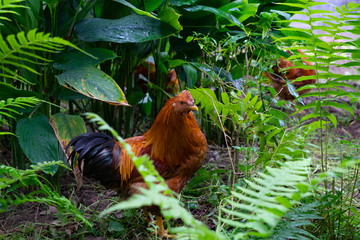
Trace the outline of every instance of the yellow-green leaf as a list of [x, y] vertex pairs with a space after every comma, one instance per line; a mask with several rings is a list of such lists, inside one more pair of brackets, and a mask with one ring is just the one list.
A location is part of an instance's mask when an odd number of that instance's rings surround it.
[[125, 95], [122, 90], [111, 77], [99, 69], [92, 66], [82, 66], [75, 69], [70, 69], [61, 74], [56, 76], [60, 84], [78, 92], [89, 97], [109, 103], [115, 105], [123, 105], [127, 106], [129, 105], [126, 100]]
[[60, 113], [58, 113], [50, 117], [50, 123], [53, 128], [57, 138], [59, 141], [65, 153], [65, 151], [66, 147], [72, 138], [73, 138], [81, 134], [86, 133], [86, 129], [84, 121], [80, 116], [75, 115], [71, 115]]

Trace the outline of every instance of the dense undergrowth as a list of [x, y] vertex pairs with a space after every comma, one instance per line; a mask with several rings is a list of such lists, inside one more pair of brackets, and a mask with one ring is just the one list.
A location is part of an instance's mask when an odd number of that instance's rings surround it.
[[[107, 239], [157, 239], [147, 227], [139, 208], [151, 204], [158, 204], [172, 232], [180, 239], [358, 239], [360, 233], [359, 194], [358, 187], [359, 179], [360, 147], [359, 135], [348, 134], [344, 128], [359, 122], [359, 88], [357, 68], [359, 64], [359, 4], [351, 3], [335, 8], [336, 12], [314, 9], [318, 5], [327, 4], [303, 0], [273, 1], [140, 1], [33, 1], [11, 0], [0, 3], [1, 24], [0, 53], [1, 70], [0, 93], [0, 135], [1, 139], [0, 182], [0, 238], [83, 239], [97, 237]], [[170, 68], [176, 70], [180, 89], [189, 88], [200, 110], [196, 117], [209, 142], [208, 160], [189, 183], [180, 196], [173, 196], [161, 176], [157, 173], [148, 157], [132, 157], [135, 164], [150, 188], [119, 204], [117, 197], [86, 181], [83, 188], [92, 190], [96, 200], [86, 206], [77, 198], [74, 184], [61, 185], [61, 179], [70, 177], [63, 148], [71, 138], [90, 129], [94, 131], [109, 131], [117, 140], [144, 133], [175, 87], [167, 80]], [[296, 65], [292, 68], [315, 69], [317, 76], [303, 76], [294, 81], [316, 78], [316, 83], [300, 88], [313, 90], [296, 100], [298, 110], [294, 111], [287, 102], [278, 98], [278, 94], [264, 76], [280, 58], [288, 58]], [[56, 209], [56, 221], [44, 223], [29, 221], [20, 226], [4, 227], [12, 212], [22, 215], [21, 205], [33, 206], [50, 211]], [[146, 76], [136, 78], [134, 73], [139, 66], [152, 59], [154, 63], [155, 73], [149, 66]], [[289, 92], [298, 98], [293, 82], [287, 81]], [[290, 20], [294, 14], [305, 15], [305, 20]], [[98, 114], [88, 113], [85, 123], [80, 113], [94, 112]], [[312, 65], [302, 64], [305, 57]], [[303, 25], [297, 27], [291, 26], [296, 22]], [[339, 66], [347, 70], [335, 71]], [[107, 29], [114, 29], [115, 35]]]

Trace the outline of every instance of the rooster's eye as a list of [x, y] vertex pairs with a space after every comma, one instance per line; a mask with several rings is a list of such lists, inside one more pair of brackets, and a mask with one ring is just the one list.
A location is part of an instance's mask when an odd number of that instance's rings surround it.
[[184, 101], [180, 101], [180, 104], [183, 105], [186, 103]]

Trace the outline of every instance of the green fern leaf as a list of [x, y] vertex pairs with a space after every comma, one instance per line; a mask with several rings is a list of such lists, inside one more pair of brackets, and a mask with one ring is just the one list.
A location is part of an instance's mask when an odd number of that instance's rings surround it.
[[[325, 106], [329, 106], [341, 109], [349, 112], [353, 115], [354, 110], [343, 101], [344, 96], [352, 101], [358, 98], [360, 91], [346, 82], [360, 79], [358, 75], [342, 75], [333, 73], [331, 67], [344, 67], [353, 68], [359, 66], [358, 61], [358, 41], [351, 38], [348, 33], [356, 33], [358, 18], [360, 8], [360, 4], [352, 4], [344, 5], [340, 8], [336, 8], [338, 15], [334, 14], [330, 11], [318, 9], [313, 9], [310, 7], [327, 3], [313, 2], [309, 0], [301, 0], [301, 5], [304, 10], [303, 12], [291, 11], [292, 14], [300, 14], [308, 16], [307, 20], [295, 20], [308, 27], [286, 27], [279, 30], [286, 36], [275, 40], [277, 42], [282, 42], [292, 46], [284, 48], [288, 50], [294, 50], [292, 55], [288, 59], [292, 60], [304, 58], [315, 65], [311, 66], [301, 66], [301, 64], [295, 64], [293, 68], [314, 69], [318, 72], [316, 77], [318, 80], [316, 84], [301, 87], [300, 90], [309, 89], [317, 90], [317, 92], [307, 93], [302, 97], [315, 96], [320, 98], [318, 100], [300, 108], [301, 110], [313, 108], [316, 112], [314, 116], [321, 116], [327, 118], [336, 126], [337, 123], [334, 117], [325, 113], [318, 115], [319, 111], [324, 112]], [[319, 120], [309, 124], [311, 131], [316, 127], [323, 128], [326, 124]], [[313, 53], [308, 55], [297, 53], [296, 49], [300, 49]], [[341, 87], [348, 87], [354, 90], [353, 92], [346, 91]], [[298, 81], [309, 79], [312, 77], [302, 77], [295, 80]], [[330, 38], [334, 41], [323, 41], [322, 37]], [[278, 3], [285, 6], [291, 6], [293, 3]], [[296, 40], [300, 47], [292, 44]], [[287, 19], [281, 22], [288, 22]]]
[[[18, 3], [24, 2], [24, 0], [2, 0], [0, 4], [0, 20], [1, 20], [10, 21], [11, 21], [9, 18], [4, 15], [9, 14], [11, 14], [20, 15], [15, 11], [11, 9], [21, 8], [25, 8], [27, 7]], [[0, 25], [4, 25], [1, 22], [1, 21], [0, 22]]]
[[[6, 100], [0, 100], [0, 126], [7, 125], [9, 125], [8, 120], [4, 117], [15, 119], [16, 116], [21, 115], [21, 112], [18, 110], [25, 107], [32, 107], [39, 104], [42, 101], [34, 97], [21, 97], [14, 99], [10, 98], [5, 101]], [[1, 132], [0, 132], [0, 134], [5, 134]]]
[[[228, 214], [227, 218], [222, 217], [221, 221], [238, 229], [242, 229], [241, 233], [236, 233], [234, 238], [241, 238], [245, 236], [259, 236], [266, 237], [271, 234], [279, 223], [281, 219], [294, 205], [299, 203], [299, 198], [309, 195], [308, 192], [303, 190], [301, 192], [296, 185], [305, 183], [307, 179], [308, 167], [310, 163], [310, 159], [304, 159], [300, 161], [295, 161], [285, 162], [280, 169], [267, 167], [268, 174], [259, 173], [260, 177], [256, 178], [252, 181], [245, 180], [249, 187], [237, 187], [236, 192], [233, 192], [234, 200], [227, 199], [228, 206], [222, 207], [222, 211]], [[229, 220], [230, 219], [239, 219], [239, 221]]]
[[47, 63], [51, 61], [40, 55], [41, 52], [46, 52], [57, 53], [61, 51], [66, 46], [68, 46], [83, 52], [86, 53], [71, 43], [61, 38], [57, 37], [50, 37], [50, 34], [45, 34], [41, 32], [37, 32], [37, 30], [33, 29], [26, 33], [21, 32], [16, 35], [9, 35], [5, 40], [0, 34], [0, 62], [6, 66], [0, 68], [6, 72], [0, 75], [27, 83], [32, 83], [27, 80], [24, 77], [20, 76], [10, 69], [12, 67], [23, 69], [25, 69], [36, 74], [40, 74], [37, 71], [25, 64], [26, 63], [41, 64]]
[[279, 224], [275, 227], [273, 234], [268, 238], [273, 239], [285, 240], [288, 239], [318, 239], [310, 233], [303, 229], [302, 228], [306, 226], [312, 225], [311, 220], [322, 219], [317, 212], [318, 212], [319, 202], [313, 203], [307, 203], [297, 206], [293, 207], [282, 219]]

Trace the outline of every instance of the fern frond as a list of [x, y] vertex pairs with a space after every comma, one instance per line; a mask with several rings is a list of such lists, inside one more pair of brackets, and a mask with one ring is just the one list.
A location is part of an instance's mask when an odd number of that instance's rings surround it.
[[27, 83], [31, 83], [23, 77], [17, 74], [9, 68], [14, 67], [20, 69], [25, 69], [36, 74], [41, 74], [24, 63], [41, 64], [52, 62], [44, 57], [40, 56], [39, 52], [56, 53], [62, 51], [65, 46], [69, 46], [83, 52], [83, 51], [71, 43], [59, 37], [50, 37], [50, 34], [45, 34], [34, 29], [26, 33], [21, 32], [16, 35], [11, 35], [7, 36], [6, 41], [0, 34], [0, 63], [6, 66], [0, 66], [3, 71], [0, 75]]
[[[280, 169], [267, 167], [268, 174], [259, 173], [260, 177], [256, 178], [252, 181], [245, 180], [249, 187], [237, 187], [236, 192], [233, 192], [234, 200], [227, 199], [228, 206], [222, 207], [222, 211], [228, 214], [227, 218], [222, 217], [220, 220], [236, 229], [235, 234], [235, 240], [247, 236], [268, 237], [274, 230], [282, 218], [294, 205], [298, 204], [301, 198], [308, 195], [309, 186], [306, 183], [308, 178], [310, 159], [305, 159], [298, 161], [293, 161], [285, 162]], [[238, 219], [237, 221], [229, 219]], [[242, 233], [236, 233], [240, 231]]]
[[42, 101], [34, 97], [19, 97], [15, 99], [10, 98], [5, 101], [6, 100], [1, 100], [0, 103], [0, 126], [3, 126], [3, 124], [9, 125], [8, 121], [3, 117], [6, 117], [15, 119], [15, 116], [20, 115], [22, 113], [18, 110], [27, 107], [32, 107], [37, 105]]
[[281, 220], [274, 230], [273, 234], [270, 237], [270, 239], [286, 240], [287, 239], [318, 239], [307, 231], [303, 229], [303, 228], [312, 224], [311, 220], [323, 219], [318, 213], [318, 208], [320, 204], [317, 202], [312, 203], [307, 203], [297, 206], [293, 207]]
[[[12, 21], [3, 14], [12, 14], [19, 15], [17, 12], [12, 10], [12, 9], [21, 8], [25, 8], [27, 7], [18, 3], [21, 3], [25, 1], [23, 0], [2, 0], [0, 3], [0, 20], [1, 20], [10, 21]], [[1, 22], [1, 21], [0, 22], [0, 25], [4, 25]]]
[[[299, 110], [314, 108], [314, 110], [322, 112], [321, 116], [326, 116], [327, 107], [329, 106], [345, 110], [353, 114], [353, 110], [345, 104], [341, 103], [345, 98], [352, 99], [357, 98], [360, 91], [358, 88], [351, 86], [345, 82], [359, 79], [359, 75], [345, 75], [332, 73], [331, 67], [340, 67], [354, 69], [360, 65], [358, 49], [358, 40], [351, 38], [351, 33], [357, 34], [358, 12], [360, 9], [360, 4], [350, 3], [336, 8], [337, 15], [330, 11], [318, 10], [311, 9], [312, 6], [319, 5], [309, 0], [303, 0], [301, 4], [304, 10], [301, 14], [306, 15], [307, 20], [299, 20], [304, 26], [291, 28], [287, 27], [279, 30], [286, 35], [285, 37], [276, 39], [274, 41], [286, 43], [289, 47], [285, 47], [284, 50], [291, 50], [302, 49], [312, 53], [307, 55], [297, 53], [297, 51], [293, 51], [293, 55], [288, 58], [291, 60], [302, 59], [306, 58], [306, 61], [313, 62], [314, 66], [302, 66], [298, 63], [294, 68], [313, 69], [317, 71], [317, 83], [313, 85], [303, 87], [302, 89], [315, 89], [316, 93], [308, 93], [303, 96], [316, 96], [323, 98], [307, 106], [302, 106]], [[349, 87], [353, 89], [353, 92], [346, 91], [343, 87]], [[295, 81], [305, 80], [307, 78], [299, 78]], [[299, 46], [291, 45], [296, 41]], [[278, 3], [286, 6], [290, 3]], [[327, 41], [322, 40], [323, 37], [328, 37]], [[335, 88], [338, 93], [334, 94]]]

